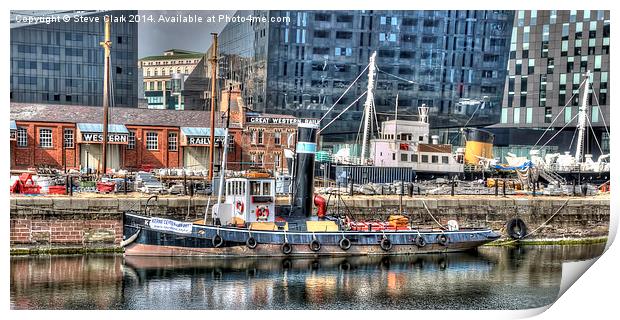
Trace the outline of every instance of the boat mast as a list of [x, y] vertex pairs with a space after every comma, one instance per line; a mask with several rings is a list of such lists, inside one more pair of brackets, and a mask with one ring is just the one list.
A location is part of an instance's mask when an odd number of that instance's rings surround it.
[[374, 98], [374, 80], [376, 67], [375, 62], [376, 55], [376, 51], [372, 53], [370, 59], [368, 77], [367, 94], [365, 104], [364, 125], [364, 129], [362, 147], [361, 153], [360, 164], [363, 165], [366, 163], [366, 152], [369, 135], [370, 120], [372, 115], [372, 106]]
[[398, 103], [399, 95], [397, 92], [395, 107], [395, 115], [394, 132], [394, 140], [395, 142], [398, 140], [397, 137], [397, 130], [398, 126], [397, 122], [398, 112]]
[[103, 125], [102, 154], [102, 160], [100, 164], [102, 169], [100, 173], [105, 174], [107, 170], [107, 153], [108, 131], [109, 97], [110, 67], [110, 50], [111, 46], [110, 35], [110, 17], [106, 15], [104, 25], [104, 41], [99, 43], [104, 49], [104, 70], [103, 93]]
[[589, 84], [590, 71], [588, 70], [585, 77], [584, 89], [582, 98], [582, 102], [579, 108], [578, 120], [577, 127], [578, 132], [576, 152], [575, 155], [575, 159], [578, 163], [582, 162], [584, 145], [584, 140], [586, 121], [587, 104], [588, 98], [589, 88], [590, 82]]
[[214, 146], [215, 134], [215, 101], [216, 89], [217, 47], [217, 33], [211, 33], [213, 40], [213, 48], [212, 55], [210, 59], [211, 65], [211, 103], [210, 126], [210, 136], [209, 159], [209, 166], [208, 179], [210, 183], [213, 178]]

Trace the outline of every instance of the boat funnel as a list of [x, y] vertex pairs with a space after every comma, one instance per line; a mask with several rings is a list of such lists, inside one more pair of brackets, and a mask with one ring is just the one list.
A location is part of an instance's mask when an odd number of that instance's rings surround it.
[[474, 128], [463, 128], [463, 134], [466, 142], [465, 149], [465, 164], [479, 165], [480, 158], [493, 158], [493, 149], [494, 135], [488, 131]]
[[312, 213], [314, 193], [313, 188], [314, 170], [315, 154], [317, 150], [317, 138], [318, 124], [308, 123], [299, 123], [297, 131], [296, 158], [294, 167], [294, 171], [293, 184], [294, 182], [293, 198], [291, 204], [290, 216], [295, 217], [310, 217]]

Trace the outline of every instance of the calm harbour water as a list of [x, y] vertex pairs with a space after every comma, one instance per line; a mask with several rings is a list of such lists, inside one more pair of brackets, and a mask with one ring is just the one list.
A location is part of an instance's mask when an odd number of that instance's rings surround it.
[[554, 302], [559, 291], [563, 261], [589, 260], [603, 253], [604, 244], [577, 246], [530, 246], [513, 248], [493, 247], [481, 247], [477, 253], [463, 253], [383, 257], [321, 258], [317, 259], [241, 258], [232, 259], [125, 257], [117, 255], [44, 256], [11, 257], [11, 278], [10, 301], [11, 309], [520, 309], [540, 307]]

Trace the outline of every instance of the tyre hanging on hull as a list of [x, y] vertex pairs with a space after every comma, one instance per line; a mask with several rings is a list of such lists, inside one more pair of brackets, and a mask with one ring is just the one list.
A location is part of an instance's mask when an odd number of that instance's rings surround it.
[[344, 236], [339, 242], [339, 246], [342, 250], [347, 251], [351, 246], [351, 242], [348, 238], [344, 238]]
[[283, 243], [281, 247], [282, 253], [283, 253], [287, 255], [291, 253], [292, 251], [292, 247], [290, 243], [286, 242], [284, 243]]
[[254, 237], [250, 236], [246, 241], [246, 246], [251, 249], [255, 249], [257, 245], [257, 242]]
[[418, 235], [415, 239], [415, 243], [417, 247], [421, 248], [425, 246], [426, 244], [426, 240], [420, 235]]
[[221, 247], [223, 245], [224, 241], [222, 237], [218, 234], [216, 234], [212, 239], [213, 246], [216, 248]]
[[437, 241], [440, 245], [444, 246], [448, 246], [447, 245], [449, 241], [449, 240], [446, 234], [441, 234], [437, 236]]
[[309, 247], [312, 251], [317, 252], [321, 249], [321, 245], [319, 241], [317, 239], [314, 239], [309, 243]]
[[525, 223], [522, 219], [518, 218], [514, 218], [510, 220], [509, 220], [506, 226], [506, 228], [508, 235], [511, 239], [518, 240], [522, 239], [526, 236], [527, 228], [526, 224]]
[[381, 249], [387, 252], [391, 250], [393, 245], [391, 241], [386, 237], [385, 237], [381, 240], [380, 245]]

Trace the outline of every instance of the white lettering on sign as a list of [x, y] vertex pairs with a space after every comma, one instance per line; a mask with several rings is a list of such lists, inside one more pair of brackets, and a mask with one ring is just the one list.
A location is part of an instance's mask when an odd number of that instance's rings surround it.
[[292, 125], [300, 123], [305, 123], [318, 124], [320, 119], [309, 119], [287, 118], [265, 117], [249, 117], [245, 120], [250, 123], [265, 124], [287, 124]]
[[[85, 142], [92, 142], [99, 143], [103, 142], [103, 134], [101, 133], [82, 133], [82, 141]], [[109, 133], [108, 136], [108, 142], [125, 143], [129, 142], [128, 141], [128, 135], [126, 134], [117, 134]]]
[[[194, 137], [188, 137], [188, 145], [209, 145], [210, 143], [210, 137], [198, 136]], [[217, 145], [221, 144], [222, 138], [220, 137], [216, 137], [215, 140], [215, 144]]]
[[150, 224], [149, 224], [152, 229], [167, 231], [178, 233], [182, 233], [189, 234], [192, 232], [192, 222], [181, 222], [167, 219], [159, 218], [151, 218]]

